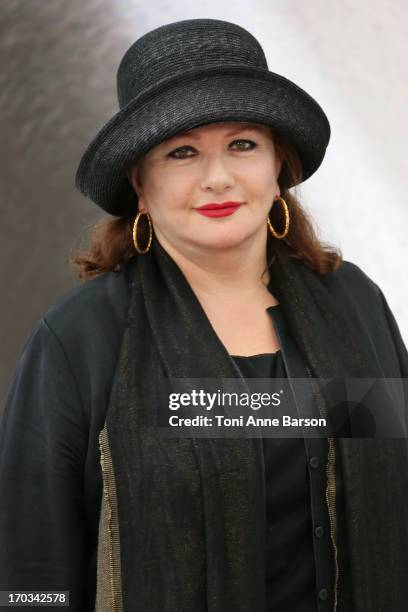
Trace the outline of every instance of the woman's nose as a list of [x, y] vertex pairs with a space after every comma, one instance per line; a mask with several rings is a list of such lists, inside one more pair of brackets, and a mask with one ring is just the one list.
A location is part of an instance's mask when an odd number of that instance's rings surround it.
[[202, 167], [202, 188], [204, 189], [223, 190], [228, 187], [231, 187], [234, 183], [234, 179], [230, 170], [227, 162], [222, 154], [221, 154], [208, 157]]

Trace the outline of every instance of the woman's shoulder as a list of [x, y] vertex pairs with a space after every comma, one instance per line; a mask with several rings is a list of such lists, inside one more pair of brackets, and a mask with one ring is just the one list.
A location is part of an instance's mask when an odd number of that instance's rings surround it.
[[382, 309], [382, 293], [380, 288], [376, 282], [360, 267], [355, 263], [344, 259], [337, 269], [322, 276], [321, 280], [329, 291], [338, 300], [344, 300], [348, 303], [352, 302], [355, 307], [361, 306], [363, 308], [369, 303], [374, 307], [376, 303]]
[[385, 298], [380, 288], [372, 278], [358, 265], [350, 261], [344, 260], [340, 266], [334, 271], [322, 276], [321, 280], [331, 296], [335, 304], [349, 322], [354, 322], [356, 329], [364, 329], [374, 336], [378, 327], [383, 325], [385, 318]]
[[397, 355], [401, 370], [408, 375], [408, 354], [399, 327], [389, 303], [380, 286], [364, 271], [355, 263], [345, 260], [338, 269], [323, 276], [322, 280], [346, 318], [355, 324], [355, 330], [369, 336], [378, 348], [379, 359], [385, 364], [385, 355], [390, 360], [392, 355]]
[[89, 425], [92, 410], [97, 410], [103, 416], [113, 374], [125, 328], [129, 300], [131, 276], [131, 267], [126, 265], [120, 272], [108, 272], [81, 283], [65, 292], [48, 309], [35, 326], [22, 348], [10, 387], [9, 402], [10, 406], [21, 401], [25, 402], [26, 393], [32, 392], [32, 402], [42, 404], [45, 396], [60, 397], [64, 395], [71, 399], [77, 394]]
[[104, 329], [122, 329], [125, 324], [129, 299], [131, 265], [127, 264], [118, 272], [109, 271], [75, 285], [60, 296], [47, 310], [42, 318], [52, 330], [61, 338], [69, 338], [71, 334], [89, 335], [93, 332], [99, 333]]
[[322, 277], [326, 284], [336, 284], [334, 283], [342, 284], [346, 283], [350, 286], [350, 282], [354, 286], [377, 292], [379, 291], [379, 287], [374, 281], [360, 266], [353, 262], [348, 260], [342, 260], [340, 266], [334, 271], [327, 274]]

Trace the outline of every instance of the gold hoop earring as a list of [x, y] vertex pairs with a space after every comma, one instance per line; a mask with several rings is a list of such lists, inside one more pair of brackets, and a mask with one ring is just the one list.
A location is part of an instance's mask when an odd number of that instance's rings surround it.
[[[135, 219], [133, 226], [133, 241], [136, 251], [141, 254], [146, 254], [149, 250], [152, 242], [153, 232], [150, 216], [148, 212], [139, 211]], [[144, 214], [147, 215], [147, 218], [149, 226], [149, 237], [147, 246], [143, 249], [141, 249], [138, 243], [137, 234], [137, 228], [140, 217]]]
[[283, 198], [278, 195], [274, 201], [278, 201], [282, 206], [284, 211], [285, 221], [285, 226], [283, 232], [279, 234], [273, 227], [270, 220], [269, 214], [267, 220], [268, 226], [273, 236], [278, 239], [282, 239], [288, 234], [289, 228], [290, 219], [288, 206]]

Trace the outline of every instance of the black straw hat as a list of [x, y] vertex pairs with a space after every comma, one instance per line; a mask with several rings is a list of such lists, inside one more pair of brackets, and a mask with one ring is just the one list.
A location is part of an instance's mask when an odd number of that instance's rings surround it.
[[80, 162], [76, 175], [76, 187], [86, 196], [110, 214], [119, 215], [131, 201], [137, 213], [137, 196], [129, 182], [126, 172], [137, 158], [168, 138], [186, 130], [213, 122], [238, 121], [259, 123], [271, 126], [276, 133], [286, 135], [297, 150], [303, 165], [303, 180], [309, 178], [321, 165], [330, 137], [330, 124], [320, 105], [302, 89], [286, 78], [269, 70], [263, 49], [253, 35], [243, 28], [233, 23], [215, 19], [190, 19], [163, 25], [147, 33], [133, 43], [121, 60], [117, 74], [117, 90], [120, 109], [99, 132], [89, 145]]

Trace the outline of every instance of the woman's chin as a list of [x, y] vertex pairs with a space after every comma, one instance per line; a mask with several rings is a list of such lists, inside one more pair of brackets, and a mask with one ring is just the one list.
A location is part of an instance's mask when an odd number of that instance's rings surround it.
[[247, 235], [246, 233], [242, 232], [238, 233], [230, 233], [226, 235], [218, 236], [213, 235], [211, 236], [202, 236], [202, 240], [198, 241], [194, 240], [195, 244], [201, 248], [212, 250], [220, 250], [238, 248], [242, 245]]

